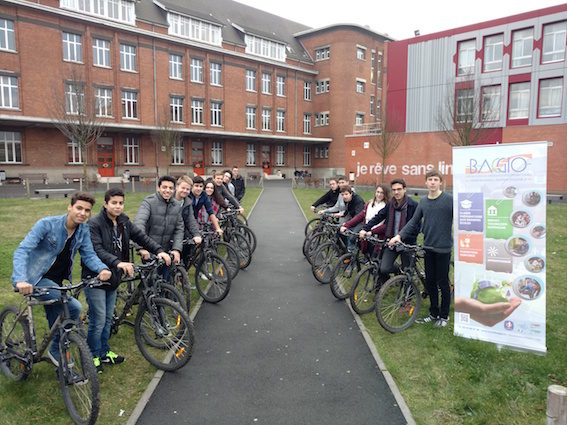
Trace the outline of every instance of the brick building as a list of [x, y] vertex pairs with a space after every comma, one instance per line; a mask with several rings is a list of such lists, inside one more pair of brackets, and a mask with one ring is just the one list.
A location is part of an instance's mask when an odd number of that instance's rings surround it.
[[[9, 179], [30, 172], [47, 173], [51, 182], [62, 181], [64, 174], [81, 173], [85, 161], [91, 178], [97, 176], [121, 176], [126, 170], [133, 176], [154, 172], [158, 166], [161, 174], [206, 173], [234, 165], [240, 166], [244, 175], [262, 172], [292, 174], [297, 168], [322, 176], [345, 172], [345, 134], [352, 134], [354, 125], [375, 122], [381, 103], [382, 59], [388, 37], [361, 26], [340, 24], [316, 30], [229, 0], [144, 0], [137, 2], [126, 0], [0, 0], [0, 167]], [[99, 139], [89, 144], [85, 155], [78, 144], [67, 139], [53, 124], [67, 117], [90, 116], [105, 129]], [[163, 134], [176, 135], [170, 143]]]

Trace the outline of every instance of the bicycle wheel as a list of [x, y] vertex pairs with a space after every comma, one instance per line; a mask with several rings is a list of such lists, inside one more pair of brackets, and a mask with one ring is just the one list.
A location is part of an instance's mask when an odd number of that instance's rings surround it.
[[376, 315], [379, 322], [384, 329], [392, 333], [396, 333], [404, 330], [413, 324], [419, 312], [421, 300], [420, 292], [415, 282], [409, 281], [405, 275], [399, 275], [390, 279], [382, 285], [376, 298]]
[[[136, 342], [141, 353], [146, 360], [158, 369], [166, 371], [174, 371], [184, 366], [191, 359], [195, 338], [193, 324], [185, 311], [181, 309], [179, 305], [167, 299], [154, 297], [150, 299], [149, 307], [145, 302], [140, 305], [136, 318], [134, 330]], [[151, 337], [151, 345], [147, 340]]]
[[244, 236], [250, 245], [251, 250], [252, 254], [255, 250], [257, 245], [257, 239], [255, 234], [249, 227], [242, 225], [237, 225], [236, 228], [236, 232]]
[[162, 297], [178, 303], [182, 308], [183, 310], [188, 311], [188, 307], [185, 300], [185, 296], [178, 289], [172, 285], [167, 283], [161, 282], [159, 286], [159, 297]]
[[236, 216], [236, 219], [242, 223], [243, 224], [247, 226], [248, 226], [248, 221], [245, 215], [240, 214]]
[[17, 307], [13, 306], [7, 306], [0, 314], [0, 368], [4, 375], [16, 381], [23, 380], [27, 378], [31, 372], [31, 367], [21, 360], [26, 357], [26, 353], [31, 344], [31, 339], [29, 333], [29, 326], [27, 320], [22, 317], [18, 318], [19, 311]]
[[94, 364], [92, 355], [84, 339], [76, 331], [65, 332], [60, 328], [61, 335], [59, 347], [60, 357], [58, 375], [65, 405], [73, 421], [77, 424], [94, 424], [97, 419], [100, 405], [98, 376]]
[[361, 314], [365, 314], [373, 311], [375, 307], [376, 282], [379, 277], [377, 267], [370, 265], [361, 270], [356, 276], [351, 292], [349, 295], [351, 306], [356, 313]]
[[217, 303], [223, 300], [228, 294], [231, 284], [231, 279], [228, 267], [222, 258], [215, 254], [208, 252], [203, 256], [203, 260], [196, 265], [195, 277], [195, 281], [198, 292], [205, 301], [212, 303]]
[[332, 272], [340, 256], [338, 247], [333, 242], [328, 242], [319, 247], [313, 256], [312, 261], [312, 272], [316, 280], [322, 284], [326, 284], [330, 283], [332, 276]]
[[217, 241], [214, 245], [214, 249], [216, 254], [220, 256], [225, 262], [229, 269], [230, 274], [232, 280], [236, 277], [240, 269], [240, 265], [241, 261], [237, 250], [233, 246], [228, 243], [221, 241]]
[[312, 263], [312, 259], [314, 254], [317, 249], [326, 239], [326, 234], [323, 232], [319, 232], [315, 233], [311, 233], [304, 241], [303, 248], [303, 253], [306, 258], [311, 265]]
[[240, 269], [244, 269], [250, 265], [252, 258], [252, 251], [249, 244], [246, 239], [240, 234], [235, 232], [227, 242], [236, 250], [240, 260]]
[[340, 257], [336, 263], [331, 275], [330, 288], [333, 295], [339, 300], [343, 300], [349, 297], [352, 288], [353, 288], [357, 273], [356, 266], [356, 262], [351, 252]]
[[185, 306], [187, 311], [189, 311], [191, 304], [191, 287], [188, 275], [186, 270], [181, 264], [174, 267], [171, 274], [171, 280], [170, 284], [181, 293], [184, 299]]
[[316, 217], [310, 220], [309, 220], [305, 227], [304, 233], [306, 237], [316, 228], [319, 223], [320, 223], [321, 219], [320, 217]]

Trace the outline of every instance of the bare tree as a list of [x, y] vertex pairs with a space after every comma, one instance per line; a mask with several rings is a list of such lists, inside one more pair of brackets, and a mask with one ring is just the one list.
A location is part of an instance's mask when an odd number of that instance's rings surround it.
[[[157, 122], [157, 128], [152, 135], [152, 139], [156, 148], [156, 179], [159, 178], [159, 151], [165, 152], [169, 162], [171, 161], [173, 149], [182, 139], [182, 133], [172, 124], [171, 117], [171, 113], [168, 107], [165, 107], [159, 115], [158, 113]], [[168, 167], [166, 172], [169, 172]]]
[[72, 72], [71, 78], [64, 81], [64, 96], [62, 96], [60, 90], [54, 87], [52, 98], [55, 100], [49, 109], [53, 115], [53, 122], [56, 128], [67, 137], [66, 138], [76, 145], [80, 149], [83, 168], [83, 178], [87, 191], [89, 188], [87, 152], [87, 147], [96, 141], [102, 134], [105, 128], [104, 123], [101, 118], [97, 116], [97, 106], [95, 103], [94, 91], [88, 89], [85, 81], [81, 77], [78, 72]]
[[394, 118], [388, 114], [386, 103], [380, 107], [376, 115], [377, 118], [375, 136], [370, 139], [370, 144], [379, 157], [382, 165], [381, 174], [381, 183], [384, 183], [385, 179], [385, 169], [387, 162], [399, 147], [403, 140], [404, 133], [400, 131], [395, 130], [399, 128], [398, 124]]

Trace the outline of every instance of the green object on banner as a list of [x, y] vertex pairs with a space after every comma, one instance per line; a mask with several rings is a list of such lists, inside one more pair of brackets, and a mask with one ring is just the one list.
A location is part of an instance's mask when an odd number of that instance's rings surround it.
[[497, 239], [507, 239], [513, 235], [513, 227], [510, 220], [510, 217], [513, 211], [513, 200], [495, 200], [487, 199], [485, 204], [486, 226], [486, 238]]

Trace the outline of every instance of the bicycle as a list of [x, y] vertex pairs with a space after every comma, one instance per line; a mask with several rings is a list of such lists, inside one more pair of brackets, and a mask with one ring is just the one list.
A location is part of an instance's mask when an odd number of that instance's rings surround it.
[[243, 236], [250, 245], [251, 253], [255, 251], [257, 244], [257, 239], [255, 233], [245, 224], [237, 218], [240, 214], [238, 210], [229, 210], [222, 211], [222, 215], [219, 222], [223, 230], [223, 235], [226, 241], [229, 243], [235, 233]]
[[305, 238], [302, 249], [304, 255], [310, 264], [313, 264], [313, 257], [319, 247], [324, 243], [334, 239], [337, 233], [337, 229], [341, 226], [338, 223], [338, 218], [328, 215], [323, 215], [319, 223], [319, 228], [315, 231], [312, 232]]
[[[6, 376], [16, 381], [25, 380], [31, 373], [33, 365], [42, 361], [51, 361], [49, 357], [43, 356], [56, 333], [59, 332], [59, 361], [56, 369], [65, 405], [72, 420], [77, 424], [94, 424], [98, 417], [100, 405], [98, 375], [88, 346], [79, 322], [71, 319], [68, 304], [71, 297], [69, 292], [85, 286], [94, 287], [99, 285], [98, 277], [84, 280], [74, 285], [62, 286], [35, 287], [32, 294], [24, 294], [24, 307], [8, 306], [0, 313], [0, 368]], [[49, 305], [61, 302], [63, 308], [61, 313], [42, 340], [38, 348], [32, 307], [39, 305]], [[60, 291], [61, 295], [58, 300], [41, 301], [34, 297], [48, 294], [50, 289]]]
[[[347, 253], [347, 248], [346, 244], [338, 230], [335, 230], [327, 234], [327, 242], [322, 243], [315, 251], [312, 257], [311, 266], [312, 264], [312, 272], [316, 280], [323, 284], [327, 284], [330, 283], [333, 277], [333, 271], [337, 265], [340, 257]], [[335, 229], [341, 225], [328, 224], [331, 229]], [[349, 236], [354, 234], [348, 229]]]

